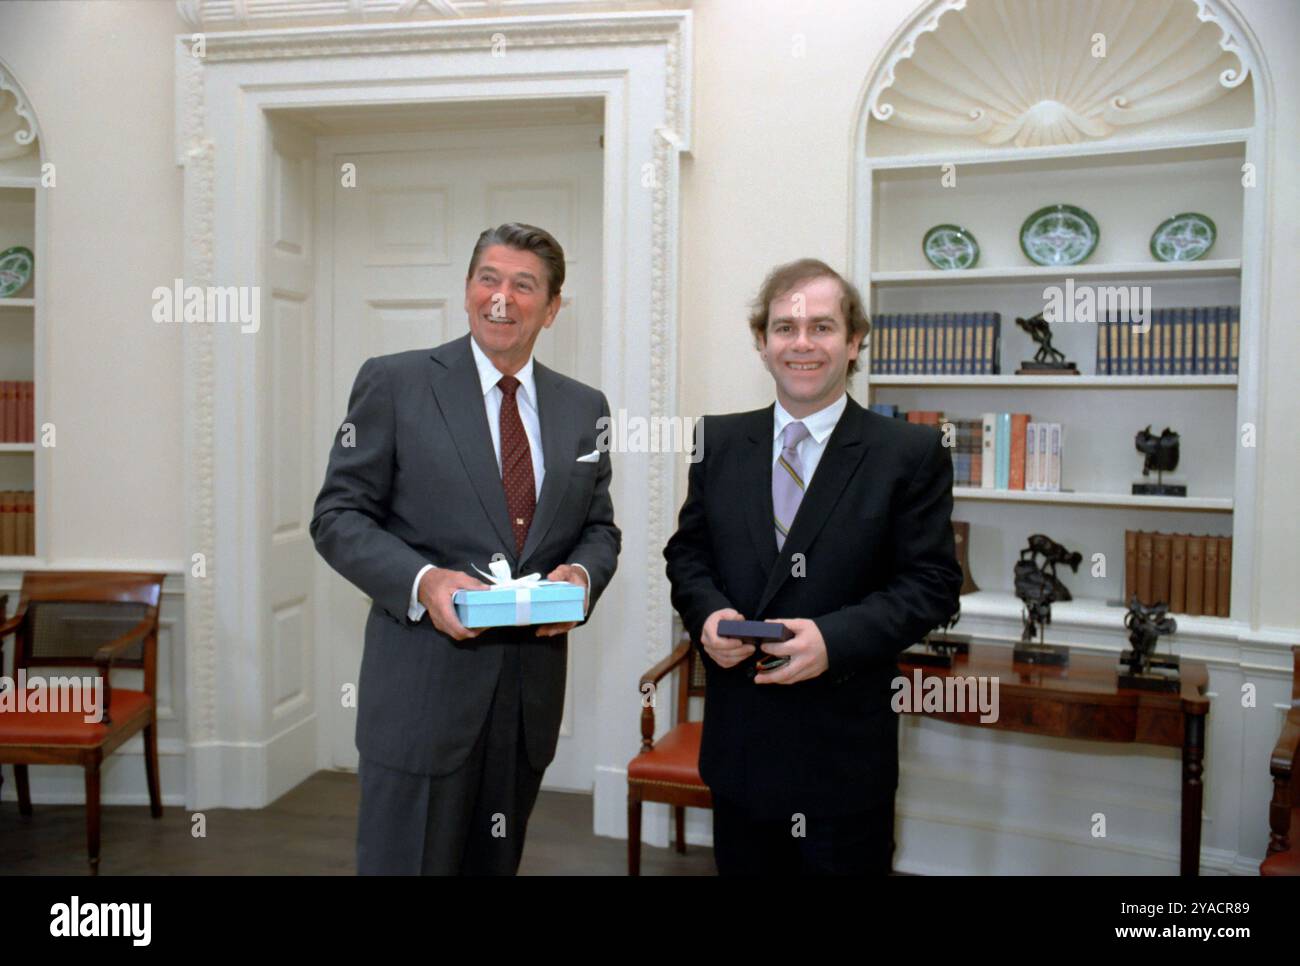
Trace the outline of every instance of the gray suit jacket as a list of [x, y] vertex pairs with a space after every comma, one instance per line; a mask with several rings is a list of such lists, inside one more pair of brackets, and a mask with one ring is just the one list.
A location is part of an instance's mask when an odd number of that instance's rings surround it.
[[[621, 542], [609, 492], [611, 465], [607, 451], [594, 464], [574, 461], [597, 448], [598, 419], [610, 413], [602, 392], [533, 363], [546, 474], [522, 555], [517, 554], [468, 334], [440, 347], [369, 358], [357, 374], [344, 424], [333, 445], [324, 482], [315, 504], [311, 531], [317, 550], [332, 567], [372, 598], [359, 683], [356, 741], [362, 757], [411, 773], [443, 776], [463, 764], [484, 724], [505, 652], [520, 648], [525, 739], [530, 763], [540, 771], [553, 759], [564, 699], [567, 637], [537, 638], [532, 627], [490, 629], [465, 642], [455, 642], [436, 630], [427, 615], [419, 623], [407, 620], [413, 578], [426, 563], [475, 575], [472, 564], [484, 570], [494, 554], [504, 554], [514, 574], [548, 573], [560, 563], [581, 563], [590, 574], [589, 615], [613, 575]], [[347, 424], [354, 426], [354, 445], [348, 446]]]

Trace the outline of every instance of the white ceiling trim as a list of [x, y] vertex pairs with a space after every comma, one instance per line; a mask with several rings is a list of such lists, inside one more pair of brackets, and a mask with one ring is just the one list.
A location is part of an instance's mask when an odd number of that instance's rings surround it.
[[391, 23], [445, 22], [450, 19], [508, 17], [539, 14], [633, 12], [690, 9], [692, 0], [177, 0], [177, 9], [185, 24], [193, 30], [241, 30], [271, 27]]

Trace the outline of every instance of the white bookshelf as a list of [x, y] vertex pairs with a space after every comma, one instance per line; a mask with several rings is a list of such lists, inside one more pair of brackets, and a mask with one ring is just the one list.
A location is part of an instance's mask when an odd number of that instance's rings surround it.
[[956, 499], [1086, 506], [1139, 508], [1184, 511], [1207, 511], [1232, 513], [1233, 505], [1231, 498], [1186, 498], [1083, 491], [1034, 491], [977, 487], [955, 486], [952, 493]]
[[[986, 412], [1029, 412], [1032, 420], [1063, 425], [1062, 493], [956, 486], [953, 519], [969, 521], [971, 574], [983, 592], [963, 598], [963, 614], [975, 611], [1009, 637], [1018, 633], [1021, 607], [1013, 592], [1012, 569], [1030, 534], [1043, 532], [1084, 556], [1079, 572], [1058, 572], [1077, 599], [1053, 610], [1088, 628], [1123, 631], [1124, 533], [1127, 529], [1233, 536], [1232, 619], [1177, 616], [1181, 630], [1221, 627], [1248, 618], [1254, 523], [1254, 452], [1239, 444], [1240, 427], [1257, 419], [1257, 287], [1261, 210], [1242, 184], [1242, 165], [1259, 157], [1253, 118], [1234, 103], [1219, 112], [1236, 120], [1218, 129], [1163, 125], [1157, 133], [1055, 146], [986, 148], [969, 138], [914, 134], [871, 139], [868, 120], [855, 169], [854, 273], [872, 314], [995, 312], [1001, 316], [1000, 375], [870, 375], [870, 345], [863, 361], [868, 402], [894, 403], [902, 410], [940, 410], [949, 418], [977, 418]], [[1154, 308], [1233, 304], [1242, 306], [1237, 374], [1112, 376], [1097, 374], [1095, 321], [1053, 324], [1053, 342], [1080, 371], [1080, 376], [1016, 376], [1020, 362], [1034, 357], [1035, 343], [1014, 323], [1045, 308], [1045, 288], [1066, 283], [1142, 286]], [[1037, 267], [1019, 250], [1019, 226], [1034, 210], [1058, 202], [1088, 210], [1100, 226], [1099, 245], [1083, 265]], [[1180, 465], [1165, 481], [1188, 485], [1187, 498], [1132, 496], [1131, 484], [1144, 479], [1132, 436], [1148, 425], [1157, 435], [1166, 425], [1182, 435]], [[1167, 217], [1186, 210], [1206, 213], [1216, 222], [1217, 240], [1205, 259], [1188, 263], [1158, 263], [1147, 250], [1151, 233]], [[920, 247], [926, 230], [944, 222], [972, 231], [982, 250], [975, 268], [940, 272], [927, 263]], [[904, 144], [913, 149], [885, 155], [881, 145]]]
[[[38, 373], [44, 339], [39, 320], [43, 317], [44, 196], [40, 180], [40, 146], [38, 138], [35, 150], [13, 158], [0, 158], [0, 252], [18, 244], [32, 250], [36, 262], [32, 280], [14, 296], [0, 299], [0, 380], [29, 381], [36, 385], [35, 427], [39, 427], [43, 389]], [[41, 455], [35, 442], [0, 442], [0, 489], [35, 492], [36, 513], [33, 522], [35, 534], [35, 553], [0, 555], [0, 567], [11, 570], [25, 570], [41, 564], [43, 539], [41, 492]]]

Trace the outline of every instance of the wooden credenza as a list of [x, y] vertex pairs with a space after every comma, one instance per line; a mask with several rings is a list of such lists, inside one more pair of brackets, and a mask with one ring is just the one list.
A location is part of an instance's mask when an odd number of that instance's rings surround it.
[[909, 678], [919, 669], [923, 681], [932, 677], [997, 677], [999, 693], [999, 716], [996, 722], [981, 722], [978, 709], [956, 712], [923, 711], [927, 716], [962, 724], [1058, 737], [1173, 747], [1182, 749], [1182, 782], [1180, 874], [1198, 876], [1203, 795], [1203, 763], [1210, 698], [1205, 696], [1209, 675], [1203, 662], [1181, 661], [1181, 692], [1161, 693], [1122, 689], [1117, 686], [1117, 657], [1073, 652], [1067, 668], [1014, 663], [1011, 645], [973, 644], [968, 655], [957, 655], [950, 670], [909, 663], [906, 652], [899, 659], [900, 672]]

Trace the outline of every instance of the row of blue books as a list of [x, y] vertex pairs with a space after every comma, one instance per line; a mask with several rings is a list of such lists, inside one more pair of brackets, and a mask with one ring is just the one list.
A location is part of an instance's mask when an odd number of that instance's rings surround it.
[[1187, 375], [1234, 374], [1238, 372], [1238, 355], [1240, 306], [1221, 306], [1151, 309], [1149, 326], [1143, 330], [1128, 316], [1107, 318], [1097, 327], [1097, 375]]
[[871, 372], [877, 374], [913, 374], [948, 375], [998, 374], [1000, 370], [1000, 314], [991, 312], [976, 313], [960, 312], [954, 313], [881, 314], [874, 316], [870, 341], [871, 353]]

